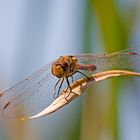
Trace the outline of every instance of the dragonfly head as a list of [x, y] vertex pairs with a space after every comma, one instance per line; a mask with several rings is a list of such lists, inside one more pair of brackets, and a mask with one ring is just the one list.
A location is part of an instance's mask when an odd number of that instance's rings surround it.
[[68, 77], [72, 75], [75, 71], [76, 69], [76, 65], [77, 59], [75, 57], [71, 56], [60, 56], [60, 58], [53, 63], [52, 66], [52, 74], [57, 77], [60, 78], [68, 76], [66, 77]]

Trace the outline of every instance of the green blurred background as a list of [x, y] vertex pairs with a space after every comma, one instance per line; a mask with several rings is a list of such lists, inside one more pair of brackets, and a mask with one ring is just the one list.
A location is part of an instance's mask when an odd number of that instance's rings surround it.
[[[67, 54], [94, 53], [109, 53], [130, 47], [139, 46], [140, 30], [140, 10], [140, 1], [136, 0], [105, 0], [107, 1], [99, 0], [40, 0], [15, 0], [11, 1], [0, 1], [0, 67], [0, 74], [1, 78], [0, 83], [1, 91], [5, 90], [24, 78], [45, 64], [61, 55]], [[39, 119], [21, 122], [17, 120], [8, 120], [0, 119], [0, 140], [72, 140], [140, 140], [140, 99], [139, 90], [140, 80], [136, 78], [120, 77], [118, 78], [113, 78], [102, 82], [96, 83], [82, 96], [74, 101], [70, 104], [53, 114]]]

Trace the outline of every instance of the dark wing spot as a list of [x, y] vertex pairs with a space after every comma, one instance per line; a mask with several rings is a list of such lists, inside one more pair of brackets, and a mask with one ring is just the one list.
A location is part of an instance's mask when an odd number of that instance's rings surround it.
[[134, 52], [128, 52], [128, 54], [133, 55], [138, 55], [138, 53]]
[[11, 103], [12, 102], [7, 102], [3, 108], [5, 110]]
[[0, 93], [0, 97], [4, 96], [3, 95], [3, 93]]

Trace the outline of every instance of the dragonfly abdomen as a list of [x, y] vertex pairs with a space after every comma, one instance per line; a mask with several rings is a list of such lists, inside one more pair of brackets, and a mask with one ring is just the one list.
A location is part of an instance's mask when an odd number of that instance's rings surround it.
[[97, 66], [96, 68], [96, 65], [92, 64], [84, 64], [86, 65], [77, 64], [77, 69], [80, 70], [92, 71], [96, 70]]

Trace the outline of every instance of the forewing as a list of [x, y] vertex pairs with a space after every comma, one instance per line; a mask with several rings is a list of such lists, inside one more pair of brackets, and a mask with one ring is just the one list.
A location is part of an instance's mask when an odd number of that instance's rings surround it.
[[36, 72], [32, 75], [18, 84], [11, 88], [7, 90], [0, 94], [0, 107], [2, 111], [4, 118], [13, 118], [32, 115], [33, 114], [38, 112], [42, 109], [49, 105], [54, 99], [53, 96], [54, 89], [54, 85], [57, 81], [59, 79], [52, 75], [51, 70], [52, 63], [49, 64], [43, 67]]

